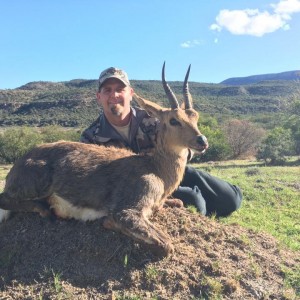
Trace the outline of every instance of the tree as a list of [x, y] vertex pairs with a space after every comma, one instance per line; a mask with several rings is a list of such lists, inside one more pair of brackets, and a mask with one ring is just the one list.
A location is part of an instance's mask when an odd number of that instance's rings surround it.
[[286, 160], [286, 156], [293, 154], [293, 142], [291, 132], [291, 130], [280, 127], [277, 127], [270, 131], [270, 132], [258, 150], [256, 157], [258, 159], [262, 159], [268, 164], [274, 165], [278, 165], [283, 164]]
[[228, 144], [226, 140], [223, 132], [219, 129], [211, 129], [210, 127], [206, 126], [201, 126], [200, 130], [202, 134], [203, 134], [207, 137], [209, 145], [209, 147], [205, 154], [204, 154], [200, 156], [195, 156], [192, 160], [192, 162], [209, 161], [218, 161], [223, 160], [228, 158], [231, 154], [230, 146]]
[[288, 116], [285, 120], [284, 124], [284, 128], [289, 128], [291, 131], [291, 135], [294, 143], [295, 153], [295, 154], [299, 155], [300, 153], [300, 100], [295, 100], [291, 103]]
[[284, 118], [283, 119], [283, 124], [282, 126], [291, 130], [291, 133], [292, 139], [294, 143], [295, 154], [299, 155], [300, 153], [300, 90], [296, 91], [298, 92], [293, 93], [286, 98], [282, 99], [280, 99], [280, 103], [286, 113]]
[[262, 140], [265, 135], [265, 130], [250, 122], [245, 120], [232, 119], [223, 125], [223, 130], [225, 134], [227, 141], [230, 146], [232, 150], [232, 158], [244, 157], [255, 154], [258, 146]]

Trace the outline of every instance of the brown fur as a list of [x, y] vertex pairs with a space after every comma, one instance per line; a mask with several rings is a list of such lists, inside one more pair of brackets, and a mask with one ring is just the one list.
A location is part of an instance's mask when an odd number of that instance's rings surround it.
[[[90, 220], [104, 217], [103, 225], [107, 228], [120, 231], [138, 241], [146, 244], [157, 253], [163, 255], [168, 255], [174, 249], [168, 236], [159, 230], [149, 221], [149, 217], [164, 204], [165, 200], [176, 188], [182, 179], [188, 155], [188, 148], [201, 152], [207, 148], [207, 143], [199, 142], [200, 133], [197, 127], [198, 113], [192, 109], [184, 110], [180, 108], [174, 109], [165, 109], [149, 101], [136, 96], [138, 103], [151, 114], [160, 119], [160, 129], [157, 136], [157, 143], [153, 155], [137, 155], [128, 150], [112, 147], [99, 146], [73, 142], [60, 142], [42, 145], [32, 150], [15, 163], [7, 177], [4, 191], [0, 196], [0, 208], [5, 210], [24, 211], [35, 211], [44, 216], [48, 215], [51, 210], [57, 215], [63, 218], [74, 218], [84, 220]], [[175, 126], [170, 124], [170, 119], [176, 119], [181, 125]]]

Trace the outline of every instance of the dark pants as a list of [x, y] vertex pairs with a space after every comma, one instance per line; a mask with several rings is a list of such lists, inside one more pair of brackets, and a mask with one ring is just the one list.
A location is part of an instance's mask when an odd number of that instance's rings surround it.
[[242, 195], [241, 191], [238, 187], [211, 175], [205, 172], [199, 171], [191, 167], [186, 167], [185, 174], [183, 179], [178, 189], [173, 193], [173, 197], [181, 199], [185, 206], [190, 205], [197, 207], [198, 211], [205, 215], [210, 215], [214, 214], [218, 217], [223, 217], [229, 215], [240, 207], [242, 199]]

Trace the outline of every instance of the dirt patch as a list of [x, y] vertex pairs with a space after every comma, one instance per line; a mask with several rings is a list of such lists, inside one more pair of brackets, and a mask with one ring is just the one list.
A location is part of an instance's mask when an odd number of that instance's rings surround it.
[[103, 229], [100, 221], [85, 223], [76, 221], [50, 220], [42, 218], [34, 214], [16, 214], [6, 222], [0, 225], [0, 299], [150, 299], [294, 299], [295, 291], [287, 287], [284, 281], [284, 268], [294, 269], [300, 262], [300, 254], [280, 248], [275, 239], [265, 234], [258, 233], [233, 225], [224, 225], [211, 219], [191, 213], [184, 209], [175, 209], [167, 208], [162, 211], [152, 220], [171, 235], [175, 249], [174, 255], [164, 259], [159, 259], [142, 247], [123, 235]]

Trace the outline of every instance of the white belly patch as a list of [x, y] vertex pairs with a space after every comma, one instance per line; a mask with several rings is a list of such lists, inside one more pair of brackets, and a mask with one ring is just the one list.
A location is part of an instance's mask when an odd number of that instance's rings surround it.
[[49, 199], [49, 203], [51, 208], [52, 208], [57, 216], [64, 219], [74, 218], [75, 219], [85, 221], [89, 221], [101, 218], [108, 215], [108, 212], [105, 210], [97, 210], [90, 208], [81, 207], [77, 207], [73, 205], [69, 202], [60, 197], [55, 194], [53, 194]]

